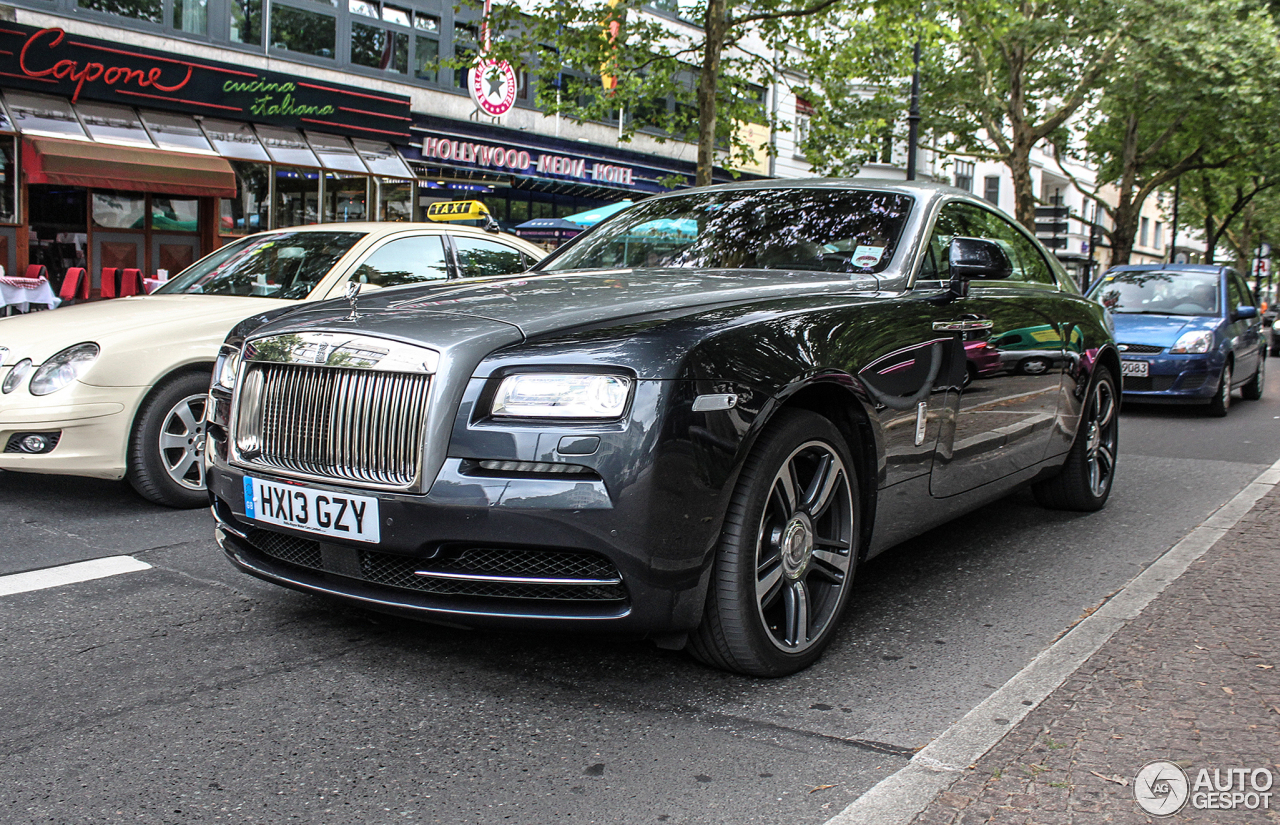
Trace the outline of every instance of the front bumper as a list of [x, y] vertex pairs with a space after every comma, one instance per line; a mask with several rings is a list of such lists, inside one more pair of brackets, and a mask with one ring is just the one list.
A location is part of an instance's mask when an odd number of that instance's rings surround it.
[[[51, 395], [41, 397], [31, 396], [23, 385], [8, 395], [0, 395], [0, 470], [72, 475], [106, 479], [123, 479], [126, 468], [126, 453], [132, 415], [143, 389], [95, 387], [78, 383]], [[27, 433], [57, 434], [57, 444], [50, 452], [35, 454], [6, 450], [15, 436]]]
[[1141, 361], [1148, 363], [1148, 375], [1144, 377], [1124, 376], [1122, 392], [1126, 400], [1149, 403], [1208, 403], [1217, 392], [1225, 360], [1217, 353], [1186, 355], [1161, 353], [1152, 355], [1122, 355], [1122, 362]]
[[[601, 502], [599, 489], [566, 495], [565, 481], [542, 479], [507, 480], [465, 477], [459, 459], [449, 459], [437, 482], [428, 494], [376, 493], [381, 530], [379, 543], [346, 542], [246, 518], [243, 473], [213, 457], [207, 478], [217, 524], [216, 537], [231, 563], [246, 573], [297, 590], [331, 596], [379, 610], [455, 626], [556, 629], [592, 628], [643, 635], [686, 632], [700, 622], [716, 526], [704, 523], [695, 531], [679, 513], [655, 512], [655, 492], [642, 483]], [[302, 486], [335, 494], [371, 495], [370, 491], [306, 481]], [[298, 484], [254, 471], [251, 475], [282, 484]], [[506, 497], [511, 486], [519, 486], [520, 496]]]

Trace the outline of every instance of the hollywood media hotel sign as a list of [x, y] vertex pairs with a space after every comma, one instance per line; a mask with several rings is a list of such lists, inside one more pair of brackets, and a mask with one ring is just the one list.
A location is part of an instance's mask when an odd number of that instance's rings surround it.
[[609, 185], [630, 187], [636, 185], [633, 168], [546, 153], [533, 154], [527, 150], [446, 138], [427, 137], [422, 141], [422, 155], [425, 160], [471, 165], [501, 171], [576, 179]]
[[166, 53], [71, 34], [59, 28], [40, 29], [6, 22], [0, 24], [0, 85], [66, 97], [73, 101], [87, 99], [229, 119], [335, 132], [360, 137], [404, 142], [409, 136], [409, 98], [212, 61], [176, 57]]

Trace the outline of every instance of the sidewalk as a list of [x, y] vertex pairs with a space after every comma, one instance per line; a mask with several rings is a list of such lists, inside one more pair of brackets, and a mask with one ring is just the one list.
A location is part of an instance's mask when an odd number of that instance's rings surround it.
[[[1138, 615], [1111, 638], [1038, 707], [914, 819], [915, 825], [1141, 823], [1280, 823], [1280, 488], [1275, 489]], [[1185, 769], [1188, 800], [1180, 812], [1164, 817], [1149, 816], [1134, 800], [1134, 780], [1140, 769], [1154, 760], [1167, 760]], [[1205, 803], [1222, 805], [1224, 800], [1235, 809], [1205, 809]], [[1261, 806], [1263, 793], [1270, 793], [1268, 809]], [[1222, 784], [1206, 788], [1203, 783], [1215, 778]], [[1239, 799], [1217, 791], [1240, 792]]]

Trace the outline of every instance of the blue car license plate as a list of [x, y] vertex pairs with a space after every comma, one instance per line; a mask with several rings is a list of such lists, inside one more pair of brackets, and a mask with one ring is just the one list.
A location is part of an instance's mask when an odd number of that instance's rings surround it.
[[1149, 375], [1149, 362], [1142, 360], [1123, 360], [1121, 372], [1123, 376], [1146, 377]]

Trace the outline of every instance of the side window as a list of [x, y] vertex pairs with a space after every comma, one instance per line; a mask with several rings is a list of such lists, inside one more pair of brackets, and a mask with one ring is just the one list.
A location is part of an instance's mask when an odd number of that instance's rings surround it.
[[1240, 305], [1255, 306], [1251, 292], [1241, 278], [1237, 273], [1232, 272], [1229, 276], [1230, 311], [1234, 312], [1235, 308]]
[[444, 281], [448, 276], [442, 235], [423, 235], [392, 240], [375, 250], [356, 271], [352, 280], [381, 287], [430, 281]]
[[1006, 219], [992, 212], [971, 207], [976, 214], [974, 222], [983, 226], [983, 234], [978, 236], [995, 241], [1003, 247], [1013, 267], [1013, 272], [1008, 280], [1038, 284], [1057, 287], [1057, 283], [1049, 264], [1034, 243], [1016, 227]]
[[458, 262], [461, 276], [465, 278], [496, 276], [521, 273], [529, 269], [535, 262], [532, 257], [521, 251], [507, 245], [482, 239], [454, 235], [458, 256]]

